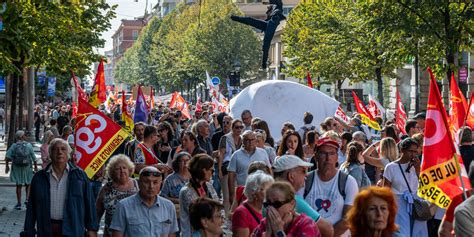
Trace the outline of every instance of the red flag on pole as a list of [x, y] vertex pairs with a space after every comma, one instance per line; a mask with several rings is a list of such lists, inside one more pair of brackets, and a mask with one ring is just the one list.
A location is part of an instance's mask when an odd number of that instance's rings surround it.
[[89, 101], [91, 105], [97, 108], [100, 104], [106, 101], [106, 91], [105, 80], [104, 67], [103, 60], [102, 58], [99, 64], [97, 74], [96, 74], [94, 86], [90, 96]]
[[353, 90], [352, 93], [354, 100], [355, 106], [357, 110], [357, 112], [361, 115], [362, 121], [362, 122], [366, 124], [370, 127], [376, 130], [381, 130], [380, 125], [377, 123], [368, 110], [358, 97], [356, 93]]
[[423, 156], [419, 180], [418, 195], [442, 208], [447, 208], [454, 197], [462, 192], [464, 187], [469, 189], [470, 185], [462, 160], [457, 156], [455, 147], [449, 132], [449, 127], [448, 118], [440, 96], [438, 87], [432, 71], [428, 68], [430, 76], [430, 86], [426, 117], [424, 136]]
[[127, 132], [111, 119], [105, 115], [81, 98], [78, 98], [79, 106], [75, 129], [75, 156], [78, 166], [85, 171], [89, 178], [92, 178], [99, 169], [105, 164], [107, 160], [120, 145], [125, 141], [128, 136]]
[[407, 118], [406, 112], [405, 112], [403, 104], [398, 90], [397, 89], [396, 95], [397, 99], [396, 104], [396, 114], [395, 112], [396, 125], [402, 134], [407, 134], [405, 130], [405, 125]]
[[466, 106], [463, 104], [467, 104], [465, 99], [462, 93], [458, 87], [457, 83], [454, 77], [454, 72], [451, 77], [451, 81], [450, 90], [451, 94], [450, 101], [450, 129], [454, 143], [457, 145], [459, 144], [459, 139], [458, 132], [460, 128], [464, 125], [464, 120], [466, 117]]
[[312, 80], [310, 74], [309, 70], [308, 72], [307, 70], [307, 75], [306, 80], [307, 78], [307, 83], [308, 87], [313, 88], [314, 88], [313, 85]]
[[469, 106], [466, 108], [468, 108], [466, 112], [466, 125], [470, 127], [472, 129], [474, 129], [474, 90], [471, 95]]
[[181, 111], [183, 116], [189, 119], [191, 119], [191, 115], [190, 115], [188, 103], [185, 100], [178, 92], [174, 92], [170, 103], [170, 108], [176, 108]]

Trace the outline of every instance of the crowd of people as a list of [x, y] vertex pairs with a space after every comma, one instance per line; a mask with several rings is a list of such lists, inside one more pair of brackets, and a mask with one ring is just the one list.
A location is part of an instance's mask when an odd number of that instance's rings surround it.
[[[135, 123], [132, 137], [118, 149], [98, 173], [91, 180], [74, 162], [74, 120], [68, 105], [38, 106], [34, 116], [37, 123], [36, 141], [42, 137], [41, 154], [41, 166], [37, 165], [32, 145], [27, 142], [23, 130], [16, 133], [16, 142], [8, 150], [6, 156], [6, 173], [10, 172], [12, 182], [16, 183], [17, 201], [16, 209], [22, 209], [22, 188], [25, 187], [26, 217], [22, 236], [96, 236], [104, 216], [103, 236], [173, 236], [196, 237], [224, 236], [231, 233], [233, 237], [332, 236], [416, 237], [421, 236], [474, 236], [474, 197], [464, 200], [461, 195], [453, 199], [449, 207], [443, 210], [431, 204], [429, 218], [422, 219], [414, 215], [412, 205], [417, 196], [420, 165], [423, 158], [423, 134], [425, 115], [421, 112], [405, 123], [406, 134], [402, 134], [393, 121], [378, 120], [383, 130], [376, 131], [362, 124], [360, 115], [354, 112], [349, 125], [334, 117], [328, 117], [320, 124], [313, 124], [313, 115], [308, 112], [301, 114], [302, 128], [288, 122], [281, 125], [281, 139], [275, 141], [266, 122], [272, 118], [257, 118], [248, 110], [243, 111], [238, 118], [223, 112], [212, 112], [212, 106], [205, 103], [197, 110], [192, 111], [193, 119], [187, 119], [178, 111], [161, 104], [151, 111], [148, 121]], [[469, 127], [463, 127], [461, 132], [460, 151], [471, 182], [474, 187], [474, 151], [472, 131]], [[104, 112], [120, 123], [120, 105], [112, 111]]]

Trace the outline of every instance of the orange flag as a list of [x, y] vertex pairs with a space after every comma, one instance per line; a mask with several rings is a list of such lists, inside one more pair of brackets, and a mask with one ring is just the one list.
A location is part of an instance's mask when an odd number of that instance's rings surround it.
[[93, 89], [90, 95], [89, 102], [91, 105], [97, 108], [99, 105], [106, 101], [106, 93], [105, 78], [103, 60], [102, 58], [99, 64], [97, 73], [95, 78], [95, 82], [93, 88]]
[[102, 167], [117, 148], [125, 141], [128, 136], [127, 132], [111, 119], [105, 115], [81, 98], [78, 98], [79, 105], [75, 129], [75, 158], [78, 165], [81, 168], [85, 171], [89, 178], [92, 178], [98, 170]]
[[466, 112], [466, 125], [470, 127], [472, 128], [470, 129], [474, 129], [474, 90], [473, 93], [471, 95], [469, 106], [466, 108], [468, 108]]
[[405, 130], [405, 125], [407, 118], [406, 112], [405, 112], [403, 104], [398, 90], [397, 89], [396, 95], [397, 99], [396, 104], [396, 114], [395, 112], [396, 125], [402, 134], [407, 134]]
[[464, 166], [461, 159], [457, 156], [452, 138], [449, 133], [449, 127], [448, 118], [440, 96], [438, 87], [432, 71], [428, 68], [430, 76], [430, 88], [426, 116], [426, 123], [424, 133], [424, 137], [423, 156], [419, 181], [418, 195], [442, 208], [447, 208], [451, 202], [453, 197], [463, 192], [462, 187], [469, 189], [470, 186]]
[[362, 122], [366, 124], [370, 127], [376, 130], [381, 130], [380, 126], [375, 120], [372, 116], [369, 111], [360, 100], [357, 95], [353, 90], [352, 93], [354, 100], [355, 106], [357, 110], [357, 112], [361, 115], [362, 121]]
[[454, 143], [457, 145], [459, 144], [459, 139], [458, 132], [460, 128], [464, 125], [464, 120], [466, 117], [466, 108], [465, 104], [467, 104], [464, 96], [458, 87], [457, 83], [454, 77], [454, 73], [453, 72], [451, 79], [450, 91], [451, 95], [450, 100], [450, 129]]

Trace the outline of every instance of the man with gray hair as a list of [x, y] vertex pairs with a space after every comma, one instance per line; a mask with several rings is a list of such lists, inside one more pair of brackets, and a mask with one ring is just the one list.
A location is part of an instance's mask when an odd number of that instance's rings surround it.
[[27, 205], [27, 209], [24, 227], [24, 231], [20, 236], [83, 236], [87, 231], [87, 236], [97, 236], [97, 231], [99, 227], [96, 214], [95, 203], [92, 193], [92, 189], [87, 176], [84, 171], [69, 161], [71, 152], [71, 148], [67, 142], [59, 137], [52, 140], [48, 149], [51, 162], [46, 168], [41, 170], [35, 174], [31, 183], [30, 194], [30, 198]]
[[167, 199], [159, 196], [160, 189], [162, 181], [162, 173], [155, 167], [151, 166], [147, 166], [140, 171], [139, 176], [139, 192], [120, 201], [117, 205], [116, 210], [111, 223], [110, 228], [113, 237], [132, 236], [141, 236], [174, 237], [178, 231], [178, 227], [175, 207], [173, 203]]
[[234, 152], [231, 157], [228, 168], [229, 176], [229, 200], [234, 200], [235, 185], [241, 186], [245, 185], [248, 173], [248, 168], [250, 164], [255, 161], [263, 161], [268, 167], [272, 167], [271, 166], [267, 152], [263, 149], [257, 147], [256, 134], [252, 131], [245, 131], [242, 135], [243, 144], [242, 148], [239, 149]]
[[197, 136], [198, 145], [204, 150], [205, 150], [208, 155], [212, 156], [213, 154], [213, 150], [212, 143], [210, 137], [210, 126], [209, 124], [206, 120], [202, 119], [195, 123], [195, 133]]

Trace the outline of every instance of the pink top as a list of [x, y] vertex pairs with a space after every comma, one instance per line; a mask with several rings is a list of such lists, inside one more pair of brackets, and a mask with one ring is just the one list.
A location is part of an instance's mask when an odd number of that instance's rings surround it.
[[[310, 218], [304, 214], [301, 214], [297, 217], [296, 217], [290, 225], [288, 230], [284, 231], [287, 237], [320, 237], [321, 235], [317, 226], [315, 222]], [[257, 227], [254, 231], [251, 236], [254, 237], [261, 237], [265, 236], [266, 226], [266, 219], [264, 219]]]
[[259, 223], [263, 218], [262, 213], [257, 211], [247, 204], [247, 201], [245, 201], [235, 209], [235, 210], [232, 217], [232, 229], [241, 228], [248, 228], [250, 234], [257, 227]]
[[42, 167], [43, 169], [48, 165], [50, 161], [49, 160], [49, 151], [48, 153], [49, 144], [42, 144], [40, 148], [41, 157], [42, 163]]

